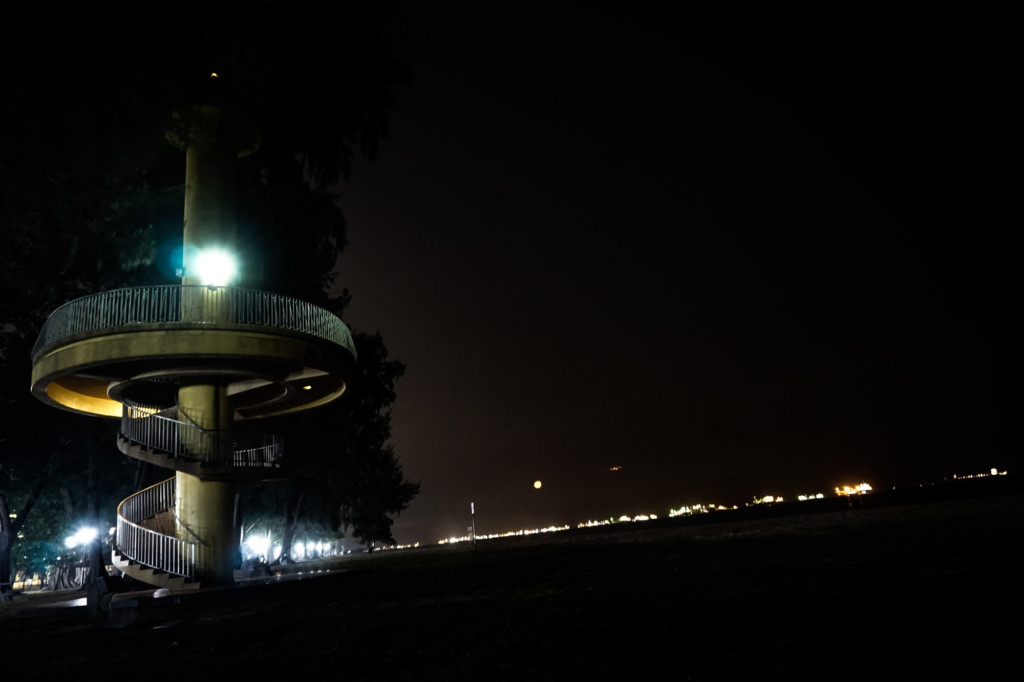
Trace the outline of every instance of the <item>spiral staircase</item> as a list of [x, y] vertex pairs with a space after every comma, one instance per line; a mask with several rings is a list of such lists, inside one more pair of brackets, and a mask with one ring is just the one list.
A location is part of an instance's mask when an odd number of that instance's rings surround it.
[[[281, 478], [284, 451], [280, 437], [248, 428], [252, 421], [321, 405], [339, 396], [356, 355], [350, 332], [337, 316], [322, 308], [290, 297], [242, 288], [189, 285], [169, 285], [113, 290], [73, 300], [50, 314], [33, 349], [32, 393], [46, 404], [83, 414], [121, 418], [117, 444], [123, 454], [175, 472], [175, 476], [126, 498], [118, 507], [113, 562], [122, 572], [147, 583], [175, 591], [193, 589], [208, 578], [223, 583], [238, 540], [231, 523], [234, 494], [247, 482]], [[221, 517], [212, 528], [182, 517], [189, 503], [179, 486], [187, 484], [193, 494], [214, 500], [199, 511]], [[215, 419], [202, 412], [219, 411]]]
[[[125, 455], [174, 471], [174, 477], [125, 499], [119, 506], [113, 561], [124, 573], [156, 586], [176, 590], [232, 583], [239, 538], [236, 504], [239, 492], [254, 481], [281, 477], [283, 459], [281, 439], [248, 428], [253, 421], [324, 405], [342, 394], [356, 356], [350, 331], [338, 317], [324, 308], [279, 294], [228, 285], [234, 277], [207, 271], [208, 256], [231, 254], [236, 238], [236, 161], [258, 149], [261, 135], [242, 105], [229, 105], [216, 74], [211, 74], [212, 102], [180, 108], [166, 139], [185, 151], [182, 283], [128, 288], [97, 293], [70, 301], [53, 312], [43, 326], [32, 353], [31, 392], [44, 403], [79, 414], [121, 419], [118, 447]], [[107, 580], [94, 580], [89, 602], [105, 609]]]

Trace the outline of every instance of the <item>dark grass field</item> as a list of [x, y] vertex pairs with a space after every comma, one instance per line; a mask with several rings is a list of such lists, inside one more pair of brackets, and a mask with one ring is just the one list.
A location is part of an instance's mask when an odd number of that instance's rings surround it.
[[640, 524], [499, 541], [344, 559], [320, 577], [209, 593], [146, 611], [132, 626], [118, 630], [97, 628], [82, 610], [38, 609], [48, 597], [24, 595], [0, 607], [0, 646], [4, 681], [65, 678], [182, 679], [204, 669], [230, 671], [231, 677], [294, 678], [438, 680], [629, 679], [918, 679], [931, 674], [984, 679], [1008, 674], [1001, 671], [1019, 657], [1024, 495], [1007, 496], [869, 508], [733, 522]]

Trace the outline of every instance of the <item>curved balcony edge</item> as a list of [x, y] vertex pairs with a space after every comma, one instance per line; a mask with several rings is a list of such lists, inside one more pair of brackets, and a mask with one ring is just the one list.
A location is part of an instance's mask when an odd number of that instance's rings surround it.
[[355, 345], [348, 327], [337, 315], [319, 306], [294, 298], [270, 292], [237, 287], [218, 287], [195, 285], [158, 285], [126, 288], [96, 293], [67, 302], [52, 312], [42, 327], [31, 352], [32, 362], [51, 349], [81, 338], [157, 329], [236, 329], [271, 330], [313, 337], [343, 347], [356, 358]]

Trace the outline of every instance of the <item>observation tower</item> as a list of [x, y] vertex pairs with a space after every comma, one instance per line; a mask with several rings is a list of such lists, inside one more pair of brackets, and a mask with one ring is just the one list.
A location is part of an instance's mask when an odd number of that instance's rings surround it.
[[65, 303], [47, 318], [32, 352], [31, 393], [49, 405], [81, 414], [122, 420], [117, 446], [127, 456], [175, 471], [173, 477], [124, 499], [119, 505], [113, 561], [124, 573], [155, 586], [178, 590], [232, 582], [238, 539], [235, 497], [246, 483], [280, 478], [284, 451], [280, 437], [251, 428], [262, 419], [323, 405], [342, 395], [356, 354], [349, 328], [334, 314], [310, 303], [277, 294], [231, 286], [230, 259], [235, 240], [236, 159], [256, 149], [259, 137], [252, 126], [226, 108], [200, 105], [180, 112], [178, 141], [186, 151], [183, 278], [180, 285], [146, 286], [101, 292]]

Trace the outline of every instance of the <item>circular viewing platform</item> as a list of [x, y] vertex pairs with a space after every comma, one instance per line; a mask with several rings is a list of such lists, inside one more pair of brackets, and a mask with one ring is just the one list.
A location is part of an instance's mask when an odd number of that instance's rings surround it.
[[166, 285], [111, 290], [72, 300], [54, 311], [46, 321], [32, 350], [32, 391], [42, 402], [80, 413], [120, 418], [122, 400], [129, 398], [140, 402], [171, 403], [179, 386], [194, 384], [226, 385], [237, 419], [248, 419], [283, 414], [323, 404], [341, 395], [356, 354], [350, 330], [334, 313], [313, 304], [274, 293], [234, 287]]

